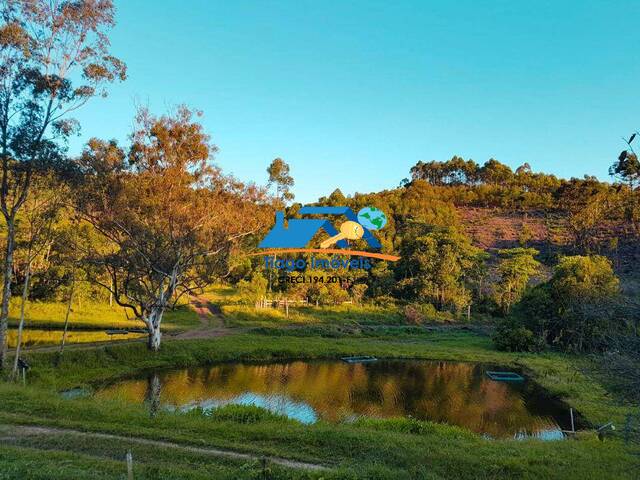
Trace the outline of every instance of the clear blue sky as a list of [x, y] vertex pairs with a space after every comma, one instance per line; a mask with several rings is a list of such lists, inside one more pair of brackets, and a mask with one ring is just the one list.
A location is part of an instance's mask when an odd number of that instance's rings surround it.
[[514, 167], [528, 161], [533, 168], [566, 177], [594, 174], [607, 180], [607, 169], [624, 145], [620, 137], [640, 128], [640, 1], [422, 1], [334, 0], [312, 1], [116, 0], [118, 24], [112, 35], [113, 52], [128, 63], [129, 80], [111, 89], [109, 100], [95, 99], [77, 115], [84, 130], [71, 146], [75, 153], [90, 136], [124, 140], [131, 127], [135, 102], [147, 104], [158, 114], [181, 102], [204, 111], [204, 125], [220, 149], [216, 163], [242, 179], [265, 183], [267, 164], [278, 155], [291, 165], [297, 201], [309, 202], [339, 186], [345, 194], [395, 187], [417, 160], [446, 160], [455, 154], [481, 162], [493, 157]]

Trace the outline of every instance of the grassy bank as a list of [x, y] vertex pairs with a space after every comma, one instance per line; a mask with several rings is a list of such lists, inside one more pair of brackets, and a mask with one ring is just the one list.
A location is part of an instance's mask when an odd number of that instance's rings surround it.
[[[638, 460], [619, 440], [600, 441], [595, 438], [562, 442], [487, 440], [456, 427], [406, 420], [383, 420], [334, 425], [322, 422], [307, 427], [290, 420], [269, 417], [252, 422], [163, 413], [152, 420], [144, 407], [111, 400], [74, 399], [65, 401], [56, 394], [58, 390], [79, 386], [90, 387], [98, 382], [135, 374], [144, 369], [178, 367], [236, 360], [269, 360], [291, 358], [331, 358], [352, 354], [372, 354], [381, 357], [405, 357], [498, 363], [523, 368], [552, 393], [559, 395], [593, 423], [620, 422], [631, 407], [619, 404], [596, 382], [583, 372], [583, 359], [555, 354], [519, 355], [494, 351], [488, 338], [464, 331], [407, 333], [395, 337], [358, 335], [324, 338], [298, 331], [294, 335], [264, 329], [257, 333], [238, 334], [207, 341], [167, 341], [159, 354], [149, 354], [141, 343], [68, 351], [59, 367], [53, 367], [53, 354], [43, 353], [29, 355], [33, 365], [28, 388], [5, 384], [0, 387], [0, 423], [35, 424], [169, 440], [186, 444], [223, 448], [319, 463], [337, 468], [340, 476], [330, 478], [630, 478]], [[87, 462], [111, 462], [116, 455], [102, 452], [102, 445], [86, 440]], [[188, 461], [173, 455], [171, 471], [159, 466], [157, 478], [202, 478], [177, 473]], [[225, 464], [220, 471], [236, 472], [236, 478], [259, 478], [256, 468]], [[13, 446], [29, 457], [32, 448], [46, 444], [43, 439], [32, 439]], [[68, 439], [50, 447], [61, 456], [77, 439]], [[272, 478], [286, 478], [291, 472], [282, 468]], [[118, 446], [118, 455], [122, 456], [124, 446]], [[148, 464], [154, 464], [153, 457], [148, 457]]]
[[380, 307], [369, 305], [355, 305], [345, 304], [332, 306], [291, 306], [287, 315], [284, 308], [273, 308], [257, 309], [243, 305], [226, 305], [222, 307], [222, 312], [225, 318], [225, 324], [234, 327], [278, 327], [290, 325], [298, 326], [303, 325], [311, 326], [318, 325], [350, 326], [371, 325], [400, 325], [404, 322], [396, 307]]
[[[68, 343], [85, 343], [134, 338], [139, 335], [132, 334], [120, 337], [107, 335], [105, 331], [109, 329], [124, 329], [145, 328], [144, 323], [127, 316], [124, 309], [116, 305], [111, 306], [107, 303], [84, 302], [73, 306], [69, 320], [69, 334], [67, 338]], [[66, 305], [54, 302], [31, 302], [27, 305], [25, 319], [25, 329], [23, 339], [26, 346], [59, 344], [66, 314]], [[201, 325], [197, 314], [190, 306], [185, 304], [166, 312], [163, 322], [165, 331], [170, 332], [183, 331]], [[19, 320], [19, 303], [15, 301], [11, 305], [9, 322], [10, 330], [8, 339], [10, 348], [15, 346], [16, 330]]]
[[[110, 335], [105, 331], [95, 330], [85, 331], [71, 330], [67, 332], [66, 341], [67, 344], [75, 344], [105, 342], [123, 340], [129, 340], [148, 336], [143, 333], [134, 333]], [[26, 347], [50, 345], [59, 345], [63, 334], [63, 330], [54, 329], [50, 330], [28, 328], [23, 331], [22, 340], [22, 345]], [[17, 329], [9, 329], [7, 339], [9, 348], [15, 348], [17, 344]]]
[[[228, 336], [205, 340], [174, 340], [167, 337], [160, 352], [151, 354], [142, 342], [68, 350], [56, 367], [54, 353], [33, 351], [26, 355], [32, 366], [26, 387], [9, 383], [0, 384], [0, 426], [0, 438], [11, 439], [0, 443], [1, 478], [123, 478], [125, 451], [132, 449], [136, 460], [136, 479], [272, 478], [283, 479], [378, 479], [431, 478], [435, 479], [520, 478], [632, 479], [639, 457], [617, 437], [601, 442], [592, 434], [577, 440], [547, 443], [537, 440], [488, 440], [458, 427], [408, 419], [360, 420], [354, 423], [333, 424], [322, 421], [309, 426], [274, 415], [238, 414], [208, 416], [162, 412], [152, 419], [146, 406], [102, 398], [63, 399], [58, 392], [77, 386], [87, 391], [115, 379], [138, 375], [146, 370], [184, 367], [233, 361], [266, 361], [290, 359], [335, 358], [347, 355], [373, 355], [383, 358], [411, 358], [491, 363], [522, 369], [550, 392], [562, 398], [594, 426], [611, 421], [620, 426], [633, 407], [616, 401], [589, 372], [586, 358], [555, 353], [517, 354], [496, 351], [489, 338], [467, 330], [405, 325], [396, 309], [371, 306], [292, 307], [287, 318], [283, 310], [256, 310], [238, 304], [233, 289], [216, 289], [207, 296], [222, 305]], [[194, 452], [155, 448], [125, 440], [130, 437], [174, 442], [180, 445], [228, 449], [239, 452], [309, 462], [330, 467], [329, 471], [309, 473], [279, 465], [264, 465], [258, 460], [232, 460]], [[14, 436], [11, 425], [35, 425], [86, 432]], [[122, 436], [111, 440], [89, 436], [92, 431]], [[178, 325], [193, 325], [192, 311]], [[112, 317], [91, 313], [103, 321]]]
[[620, 422], [632, 406], [624, 406], [611, 397], [598, 383], [585, 373], [588, 362], [580, 357], [555, 353], [535, 354], [518, 354], [496, 351], [487, 337], [460, 330], [426, 332], [419, 334], [407, 334], [390, 336], [351, 335], [320, 337], [313, 331], [305, 335], [306, 330], [288, 333], [279, 331], [274, 332], [238, 334], [212, 340], [178, 341], [167, 341], [159, 353], [149, 354], [144, 344], [115, 345], [67, 352], [58, 368], [53, 366], [55, 353], [32, 353], [28, 356], [34, 367], [29, 379], [34, 386], [59, 390], [79, 386], [86, 386], [115, 378], [129, 376], [146, 369], [182, 367], [228, 361], [263, 361], [296, 358], [337, 358], [347, 355], [373, 355], [390, 358], [419, 358], [494, 363], [522, 368], [551, 393], [561, 397], [579, 411], [593, 424], [601, 424], [610, 421]]

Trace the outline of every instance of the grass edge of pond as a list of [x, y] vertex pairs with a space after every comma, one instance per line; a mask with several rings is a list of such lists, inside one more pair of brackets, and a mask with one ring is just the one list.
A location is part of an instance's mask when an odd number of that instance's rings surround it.
[[[370, 462], [394, 473], [376, 478], [402, 478], [398, 472], [416, 471], [425, 454], [429, 457], [430, 471], [439, 472], [443, 478], [475, 478], [479, 471], [502, 478], [523, 478], [523, 472], [534, 478], [547, 478], [552, 474], [571, 471], [576, 478], [603, 478], [603, 471], [613, 475], [607, 478], [629, 478], [636, 460], [620, 440], [601, 442], [589, 438], [576, 442], [560, 442], [566, 445], [542, 446], [535, 440], [521, 441], [501, 440], [489, 442], [467, 437], [456, 438], [448, 427], [436, 426], [428, 435], [429, 443], [424, 443], [420, 436], [386, 431], [373, 433], [348, 426], [321, 426], [305, 430], [276, 423], [240, 426], [223, 422], [210, 431], [196, 421], [155, 426], [138, 410], [115, 411], [91, 401], [65, 401], [50, 395], [63, 387], [85, 385], [94, 378], [106, 379], [160, 367], [184, 367], [214, 363], [223, 360], [281, 360], [285, 358], [336, 358], [342, 355], [368, 354], [425, 359], [491, 362], [522, 367], [534, 373], [533, 378], [552, 392], [560, 394], [570, 404], [587, 413], [587, 418], [597, 424], [616, 417], [621, 418], [630, 407], [618, 404], [606, 394], [600, 385], [584, 373], [581, 359], [572, 356], [547, 353], [541, 355], [511, 354], [493, 350], [489, 339], [468, 332], [452, 335], [448, 333], [398, 339], [353, 338], [271, 337], [241, 334], [209, 340], [167, 341], [158, 354], [150, 354], [142, 343], [68, 351], [57, 371], [52, 366], [53, 354], [30, 352], [29, 357], [34, 368], [28, 388], [5, 384], [0, 387], [0, 401], [6, 406], [0, 414], [0, 420], [10, 423], [54, 424], [88, 430], [145, 435], [188, 443], [237, 448], [243, 445], [253, 451], [272, 453], [301, 460], [347, 462], [350, 470], [365, 473]], [[582, 465], [596, 461], [593, 473]], [[566, 459], [572, 456], [571, 469], [567, 470]], [[451, 464], [451, 454], [456, 456], [455, 464]], [[242, 443], [236, 440], [242, 434]]]

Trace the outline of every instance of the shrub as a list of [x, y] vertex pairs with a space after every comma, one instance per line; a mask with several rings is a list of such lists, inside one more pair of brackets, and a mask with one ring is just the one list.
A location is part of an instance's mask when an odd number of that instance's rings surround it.
[[388, 295], [382, 295], [380, 296], [374, 297], [373, 301], [374, 305], [386, 308], [395, 306], [397, 300], [393, 297]]
[[238, 284], [238, 289], [242, 303], [249, 305], [254, 305], [262, 298], [265, 296], [267, 289], [268, 281], [258, 272], [254, 272], [250, 280], [251, 281], [241, 280]]
[[208, 415], [213, 419], [221, 421], [229, 421], [242, 424], [251, 424], [269, 420], [284, 421], [290, 421], [285, 417], [281, 416], [271, 412], [261, 407], [250, 405], [238, 405], [230, 404], [225, 406], [213, 409]]
[[555, 268], [552, 278], [546, 283], [538, 286], [526, 293], [517, 308], [517, 313], [526, 328], [537, 333], [549, 344], [556, 346], [565, 351], [581, 352], [606, 350], [610, 343], [610, 339], [625, 329], [625, 320], [618, 315], [619, 293], [619, 282], [608, 260], [600, 256], [574, 256], [562, 258]]
[[428, 303], [423, 304], [417, 303], [413, 303], [405, 306], [403, 311], [404, 317], [406, 322], [413, 325], [420, 325], [424, 323], [436, 321], [436, 322], [453, 321], [453, 315], [449, 312], [438, 312], [432, 304]]
[[355, 284], [350, 288], [350, 292], [353, 299], [354, 303], [361, 303], [362, 299], [363, 299], [364, 295], [368, 288], [368, 285], [367, 285], [363, 283], [359, 284]]
[[407, 418], [376, 418], [360, 417], [352, 424], [355, 426], [380, 431], [388, 431], [404, 433], [415, 435], [428, 435], [441, 434], [445, 433], [449, 439], [456, 438], [460, 439], [465, 438], [469, 439], [475, 437], [475, 434], [470, 431], [457, 426], [437, 423], [425, 420], [421, 420], [409, 417]]
[[544, 345], [544, 340], [540, 337], [536, 335], [519, 322], [510, 317], [499, 324], [493, 337], [494, 344], [498, 350], [514, 352], [536, 352], [542, 350]]

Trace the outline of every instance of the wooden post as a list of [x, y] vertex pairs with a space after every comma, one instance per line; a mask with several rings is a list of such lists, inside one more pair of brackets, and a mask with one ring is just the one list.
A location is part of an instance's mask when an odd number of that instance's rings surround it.
[[285, 298], [285, 312], [287, 319], [289, 316], [289, 307], [288, 300], [289, 299]]
[[132, 455], [131, 451], [128, 451], [126, 455], [127, 471], [127, 480], [133, 480], [133, 462]]
[[471, 307], [470, 303], [467, 307], [467, 321], [470, 322], [471, 316]]
[[[59, 360], [63, 352], [65, 346], [68, 328], [70, 314], [72, 306], [74, 290], [75, 290], [75, 265], [72, 271], [72, 281], [66, 310], [63, 330], [58, 357]], [[125, 313], [126, 315], [126, 308]]]
[[21, 302], [20, 318], [17, 336], [16, 348], [13, 369], [11, 374], [12, 380], [18, 375], [18, 366], [22, 343], [22, 338], [25, 320], [25, 306], [28, 300], [28, 293], [31, 268], [30, 260], [27, 265], [25, 277], [23, 285], [23, 290]]
[[632, 418], [631, 414], [627, 414], [625, 418], [624, 439], [625, 444], [628, 444], [630, 438], [632, 426]]
[[573, 409], [571, 407], [570, 409], [571, 427], [572, 432], [575, 433], [574, 417], [573, 413]]
[[22, 368], [22, 373], [23, 385], [26, 385], [26, 368]]

